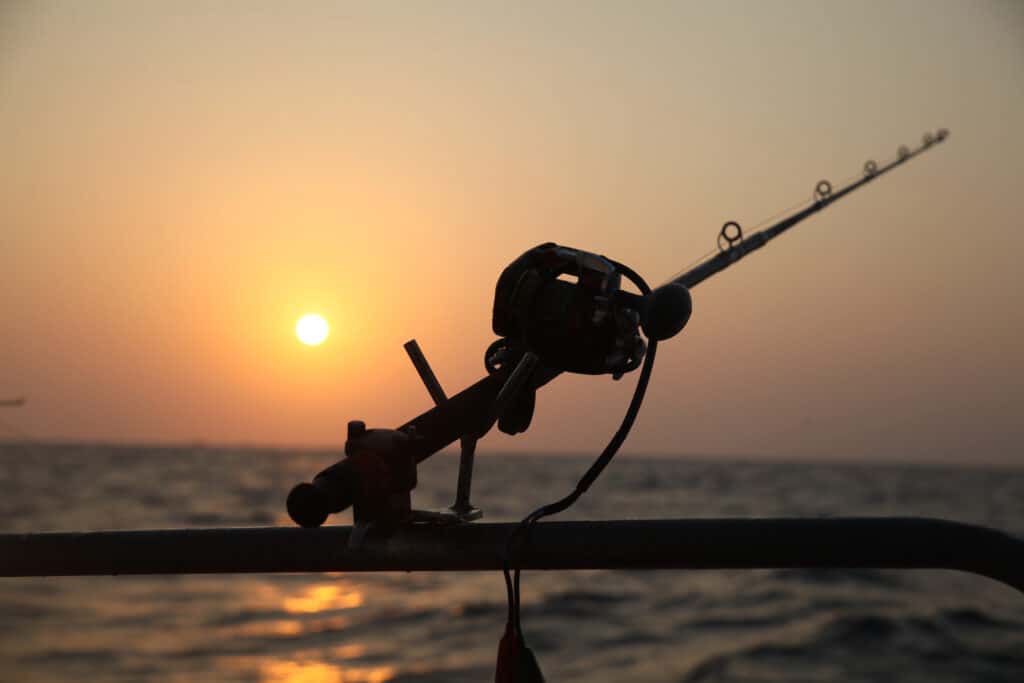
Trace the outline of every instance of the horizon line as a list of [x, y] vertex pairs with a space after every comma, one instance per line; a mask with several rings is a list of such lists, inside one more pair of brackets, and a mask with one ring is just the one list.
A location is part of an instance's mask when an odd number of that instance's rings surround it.
[[[888, 458], [884, 456], [825, 455], [815, 454], [664, 452], [658, 451], [634, 451], [624, 450], [617, 457], [653, 460], [688, 460], [698, 462], [717, 462], [744, 464], [757, 463], [807, 465], [862, 465], [975, 468], [1024, 469], [1024, 462], [1007, 459], [977, 460], [958, 460], [951, 457], [927, 458]], [[343, 441], [335, 446], [261, 443], [251, 442], [207, 441], [199, 439], [188, 441], [166, 440], [113, 440], [54, 437], [45, 439], [29, 438], [0, 438], [0, 447], [34, 445], [49, 447], [69, 446], [104, 447], [122, 450], [133, 449], [177, 450], [187, 449], [217, 451], [247, 450], [269, 452], [324, 453], [334, 451], [343, 454]], [[557, 450], [539, 451], [504, 449], [477, 453], [478, 457], [529, 457], [596, 458], [596, 452], [579, 450]], [[458, 452], [455, 447], [449, 446], [436, 453], [454, 457]]]

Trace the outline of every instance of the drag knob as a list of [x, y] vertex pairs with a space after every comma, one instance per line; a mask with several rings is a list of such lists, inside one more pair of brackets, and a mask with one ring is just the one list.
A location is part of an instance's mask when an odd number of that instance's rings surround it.
[[683, 329], [687, 323], [692, 312], [692, 302], [688, 289], [683, 285], [676, 283], [669, 283], [654, 290], [645, 296], [642, 318], [643, 331], [649, 339], [660, 341], [670, 338]]

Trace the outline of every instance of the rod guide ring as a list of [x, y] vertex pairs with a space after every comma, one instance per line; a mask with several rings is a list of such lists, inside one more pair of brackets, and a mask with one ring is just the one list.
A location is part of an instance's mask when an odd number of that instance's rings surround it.
[[718, 236], [718, 245], [720, 252], [726, 252], [733, 248], [743, 240], [743, 233], [741, 225], [735, 221], [727, 221], [722, 227]]
[[814, 192], [817, 199], [820, 200], [827, 198], [832, 194], [832, 184], [827, 180], [823, 179], [816, 184]]

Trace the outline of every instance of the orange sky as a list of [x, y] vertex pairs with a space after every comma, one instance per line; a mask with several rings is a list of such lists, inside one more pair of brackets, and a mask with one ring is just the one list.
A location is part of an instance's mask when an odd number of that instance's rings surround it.
[[[852, 196], [694, 291], [695, 315], [683, 334], [662, 347], [648, 399], [626, 449], [634, 452], [1004, 462], [1023, 463], [1024, 325], [1021, 277], [1024, 150], [1024, 10], [1019, 3], [537, 3], [143, 3], [5, 3], [0, 20], [0, 395], [28, 394], [28, 406], [0, 414], [0, 435], [101, 440], [340, 445], [347, 419], [394, 427], [431, 405], [400, 345], [415, 336], [450, 394], [481, 376], [495, 277], [520, 252], [547, 239], [611, 255], [659, 282], [713, 247], [718, 225], [732, 218], [749, 226], [806, 196], [820, 177], [840, 180], [940, 126], [952, 130], [950, 141]], [[567, 376], [541, 392], [533, 430], [517, 438], [493, 435], [481, 449], [596, 451], [627, 403], [632, 380]], [[320, 348], [301, 347], [293, 335], [294, 320], [307, 311], [320, 311], [332, 323], [332, 337]]]

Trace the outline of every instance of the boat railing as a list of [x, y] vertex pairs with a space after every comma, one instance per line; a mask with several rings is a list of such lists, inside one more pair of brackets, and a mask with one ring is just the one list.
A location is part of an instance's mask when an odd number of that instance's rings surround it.
[[[1024, 540], [1007, 533], [982, 526], [937, 519], [910, 517], [829, 518], [758, 518], [625, 520], [549, 522], [535, 525], [516, 555], [515, 566], [528, 570], [781, 569], [946, 569], [973, 573], [993, 579], [1024, 592]], [[0, 576], [31, 576], [325, 572], [491, 571], [501, 569], [507, 540], [515, 525], [503, 522], [444, 525], [410, 525], [386, 536], [369, 535], [356, 549], [349, 546], [350, 526], [218, 528], [0, 534]]]

